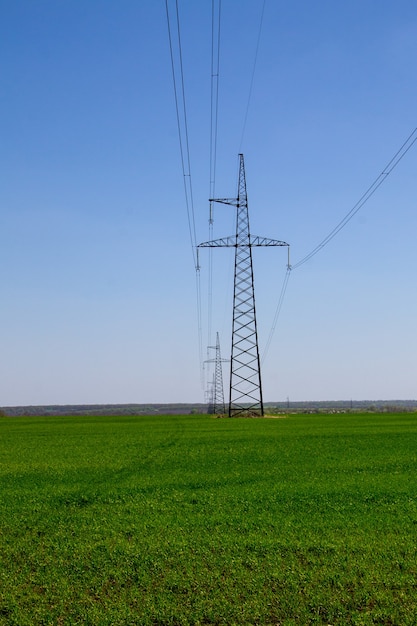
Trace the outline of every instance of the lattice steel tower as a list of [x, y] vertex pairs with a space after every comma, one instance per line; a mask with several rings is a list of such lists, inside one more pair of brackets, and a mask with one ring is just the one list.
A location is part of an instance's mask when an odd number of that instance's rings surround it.
[[225, 414], [225, 407], [223, 383], [222, 362], [227, 361], [221, 357], [219, 334], [217, 331], [216, 336], [216, 346], [210, 346], [208, 347], [215, 350], [215, 359], [209, 359], [207, 362], [215, 364], [215, 370], [213, 376], [213, 380], [210, 384], [208, 410], [209, 414]]
[[289, 246], [285, 242], [259, 237], [253, 237], [250, 233], [245, 171], [243, 154], [240, 155], [238, 194], [236, 199], [210, 199], [213, 201], [237, 207], [236, 224], [236, 233], [234, 237], [228, 237], [202, 243], [197, 247], [235, 247], [234, 286], [230, 384], [229, 417], [240, 414], [264, 415], [256, 315], [252, 255], [252, 247], [269, 246]]

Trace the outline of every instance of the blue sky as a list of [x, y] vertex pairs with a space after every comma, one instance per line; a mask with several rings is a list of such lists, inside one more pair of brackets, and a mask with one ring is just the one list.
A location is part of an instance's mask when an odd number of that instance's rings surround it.
[[[164, 1], [151, 0], [38, 0], [0, 1], [1, 113], [0, 257], [1, 325], [0, 405], [154, 402], [197, 402], [205, 399], [200, 380], [195, 275], [187, 222]], [[266, 0], [252, 93], [248, 101], [263, 0], [222, 0], [216, 188], [218, 196], [236, 195], [238, 152], [244, 152], [252, 233], [290, 242], [293, 264], [317, 245], [348, 212], [417, 125], [417, 7], [414, 1], [356, 0], [341, 2], [296, 0], [289, 2]], [[416, 197], [417, 149], [415, 145], [362, 210], [319, 254], [291, 274], [284, 304], [262, 371], [265, 400], [366, 399], [416, 399], [417, 306]], [[197, 240], [208, 240], [211, 28], [211, 1], [179, 0], [187, 114]], [[201, 255], [203, 346], [214, 342], [218, 330], [224, 358], [230, 353], [232, 298], [232, 250], [213, 251], [212, 339], [207, 336], [207, 258]], [[283, 249], [260, 249], [253, 252], [261, 352], [268, 337], [285, 273], [286, 257]], [[214, 237], [232, 235], [235, 227], [233, 209], [218, 204], [215, 211]]]

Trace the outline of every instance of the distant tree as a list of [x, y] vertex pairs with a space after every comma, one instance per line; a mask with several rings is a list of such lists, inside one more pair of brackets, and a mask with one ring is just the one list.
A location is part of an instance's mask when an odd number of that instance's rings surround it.
[[6, 417], [6, 414], [4, 410], [0, 409], [0, 417]]

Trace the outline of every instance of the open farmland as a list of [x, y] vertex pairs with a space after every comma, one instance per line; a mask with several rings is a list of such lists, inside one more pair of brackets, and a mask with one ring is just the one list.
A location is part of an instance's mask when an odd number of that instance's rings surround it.
[[338, 624], [415, 626], [417, 618], [417, 414], [349, 415], [290, 416], [284, 419], [213, 419], [208, 416], [0, 418], [0, 624], [9, 626], [58, 625], [256, 624], [263, 625]]

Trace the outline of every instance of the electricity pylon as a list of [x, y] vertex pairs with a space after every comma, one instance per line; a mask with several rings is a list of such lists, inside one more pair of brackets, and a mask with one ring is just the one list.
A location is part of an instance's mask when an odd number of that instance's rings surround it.
[[209, 393], [208, 412], [210, 414], [225, 414], [225, 408], [223, 384], [222, 363], [227, 360], [221, 358], [219, 334], [217, 331], [216, 338], [216, 346], [210, 346], [208, 347], [215, 350], [215, 358], [206, 362], [215, 363], [215, 369]]
[[214, 395], [215, 377], [213, 373], [213, 379], [212, 381], [208, 383], [206, 394], [207, 401], [208, 405], [207, 413], [210, 414], [214, 414]]
[[232, 333], [231, 364], [230, 375], [229, 418], [240, 414], [255, 415], [264, 415], [256, 316], [252, 253], [252, 247], [271, 246], [289, 246], [284, 242], [267, 238], [250, 236], [249, 218], [244, 161], [243, 154], [239, 154], [238, 198], [209, 199], [212, 201], [237, 207], [235, 236], [209, 241], [201, 244], [197, 247], [235, 247], [234, 284]]

